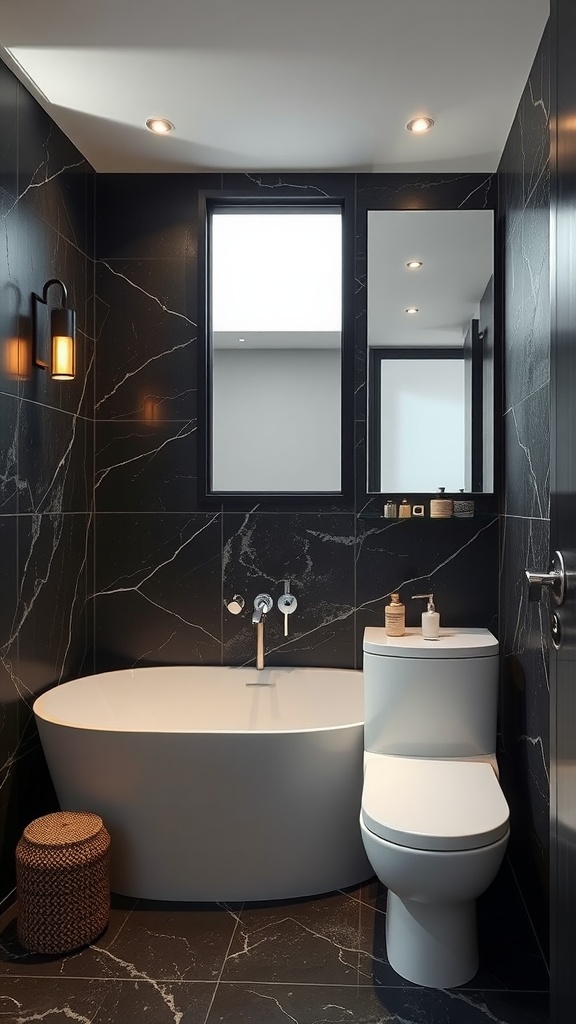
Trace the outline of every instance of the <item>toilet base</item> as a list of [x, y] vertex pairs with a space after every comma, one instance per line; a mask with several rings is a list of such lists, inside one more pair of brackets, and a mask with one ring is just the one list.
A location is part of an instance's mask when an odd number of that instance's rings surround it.
[[426, 903], [410, 899], [405, 900], [388, 890], [386, 920], [386, 939], [388, 960], [395, 971], [407, 980], [422, 986], [440, 988], [449, 988], [466, 984], [478, 971], [478, 954], [476, 920], [476, 905], [474, 900], [451, 904]]

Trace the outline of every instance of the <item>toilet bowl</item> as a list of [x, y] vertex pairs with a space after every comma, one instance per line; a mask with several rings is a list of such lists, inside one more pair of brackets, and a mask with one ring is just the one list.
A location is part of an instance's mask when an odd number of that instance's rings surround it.
[[445, 761], [367, 754], [360, 822], [362, 841], [375, 874], [388, 887], [386, 933], [388, 961], [398, 974], [419, 985], [443, 988], [458, 986], [470, 980], [478, 970], [478, 955], [475, 900], [494, 880], [503, 858], [509, 837], [508, 808], [491, 763], [453, 759]]
[[494, 880], [503, 858], [509, 835], [509, 809], [499, 784], [495, 754], [498, 642], [487, 630], [442, 630], [440, 640], [427, 645], [416, 629], [401, 638], [388, 638], [384, 630], [368, 628], [364, 640], [365, 729], [365, 762], [360, 827], [366, 854], [378, 878], [388, 889], [386, 927], [387, 958], [399, 975], [419, 985], [446, 988], [462, 985], [472, 978], [479, 968], [475, 900]]

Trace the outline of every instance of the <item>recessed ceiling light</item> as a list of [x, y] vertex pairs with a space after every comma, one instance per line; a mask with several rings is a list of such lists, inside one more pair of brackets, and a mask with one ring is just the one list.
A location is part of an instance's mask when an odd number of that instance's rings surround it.
[[412, 307], [405, 309], [405, 313], [410, 314], [414, 314], [418, 313], [419, 309], [415, 307]]
[[158, 134], [168, 134], [174, 130], [174, 124], [168, 120], [163, 118], [151, 118], [146, 121], [146, 128], [153, 133]]
[[413, 260], [406, 263], [406, 267], [409, 269], [417, 269], [421, 267], [422, 265], [422, 261]]
[[418, 117], [409, 121], [406, 126], [407, 130], [416, 134], [421, 134], [430, 130], [434, 125], [434, 120], [429, 117]]

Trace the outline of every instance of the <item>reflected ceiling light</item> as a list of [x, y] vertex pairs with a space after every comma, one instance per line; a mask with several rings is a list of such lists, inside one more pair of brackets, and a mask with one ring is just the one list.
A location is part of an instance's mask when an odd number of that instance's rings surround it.
[[[32, 293], [33, 307], [33, 342], [32, 361], [37, 367], [48, 370], [54, 380], [70, 380], [75, 378], [76, 320], [75, 311], [67, 306], [68, 297], [65, 285], [58, 279], [50, 279], [44, 286], [42, 296]], [[53, 286], [58, 286], [62, 293], [62, 302], [60, 307], [51, 308], [49, 333], [51, 354], [50, 362], [40, 356], [48, 344], [46, 326], [41, 307], [48, 307], [48, 289]]]
[[146, 126], [149, 131], [156, 134], [168, 134], [174, 130], [174, 124], [168, 120], [163, 118], [150, 118], [146, 120]]
[[422, 117], [422, 116], [410, 120], [407, 124], [406, 127], [411, 133], [420, 134], [427, 132], [434, 126], [434, 120], [429, 117]]
[[410, 307], [406, 309], [405, 308], [405, 313], [410, 314], [415, 314], [419, 312], [419, 309], [416, 307]]
[[406, 267], [409, 269], [416, 269], [420, 268], [423, 264], [422, 265], [422, 261], [413, 260], [406, 263]]

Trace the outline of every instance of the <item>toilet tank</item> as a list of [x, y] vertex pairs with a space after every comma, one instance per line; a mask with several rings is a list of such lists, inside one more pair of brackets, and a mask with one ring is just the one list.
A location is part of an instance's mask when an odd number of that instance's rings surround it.
[[495, 753], [499, 662], [497, 639], [486, 629], [441, 629], [438, 641], [423, 640], [420, 629], [408, 629], [403, 637], [389, 637], [383, 628], [369, 627], [365, 630], [363, 648], [365, 739], [365, 750], [378, 753], [428, 757], [464, 757]]

